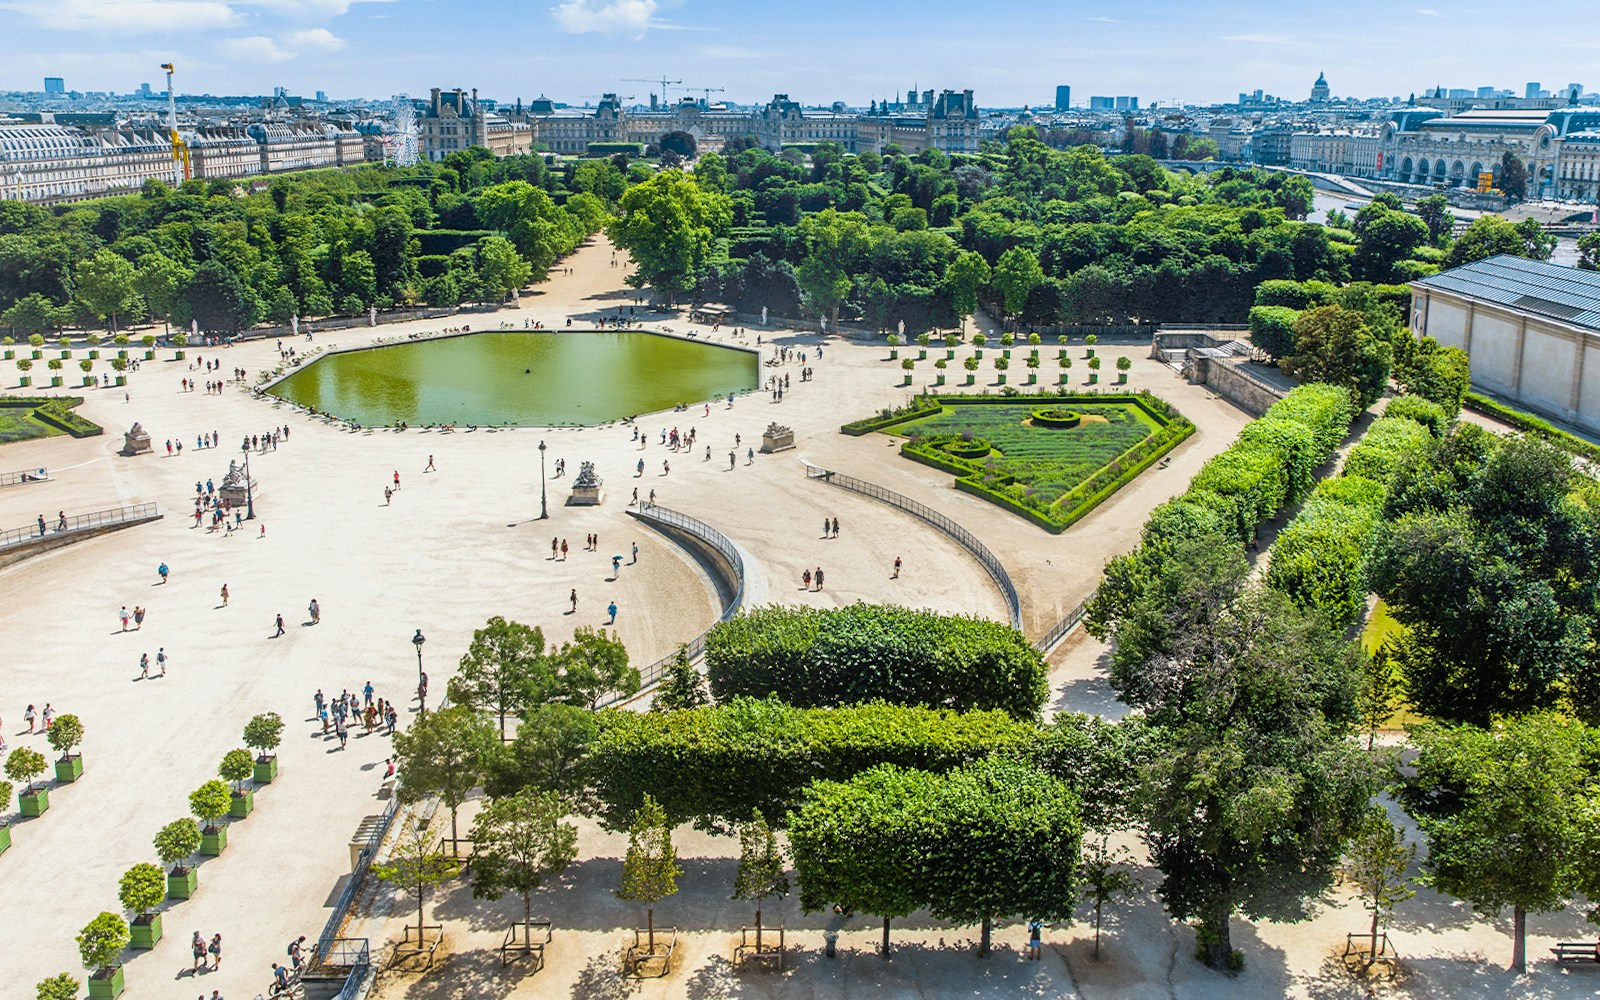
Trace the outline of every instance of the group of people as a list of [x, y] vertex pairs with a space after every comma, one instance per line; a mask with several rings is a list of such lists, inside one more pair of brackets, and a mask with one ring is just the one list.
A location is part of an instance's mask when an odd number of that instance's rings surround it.
[[341, 750], [346, 748], [351, 725], [360, 724], [366, 733], [378, 732], [393, 735], [397, 728], [399, 716], [394, 702], [375, 696], [375, 687], [369, 679], [365, 684], [359, 697], [347, 689], [330, 702], [319, 688], [314, 695], [316, 718], [321, 724], [323, 735], [331, 733], [338, 739]]

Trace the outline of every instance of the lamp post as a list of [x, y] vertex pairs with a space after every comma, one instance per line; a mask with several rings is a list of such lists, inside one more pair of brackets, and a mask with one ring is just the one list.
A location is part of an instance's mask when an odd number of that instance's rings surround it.
[[422, 668], [422, 652], [425, 639], [419, 627], [411, 640], [416, 649], [418, 669], [418, 678], [419, 714], [425, 714], [426, 678]]
[[541, 509], [540, 520], [548, 518], [547, 496], [545, 478], [545, 460], [546, 444], [542, 439], [538, 446], [541, 462]]
[[249, 467], [249, 443], [247, 438], [242, 448], [244, 454], [246, 479], [247, 501], [246, 519], [254, 520], [253, 501], [253, 491]]

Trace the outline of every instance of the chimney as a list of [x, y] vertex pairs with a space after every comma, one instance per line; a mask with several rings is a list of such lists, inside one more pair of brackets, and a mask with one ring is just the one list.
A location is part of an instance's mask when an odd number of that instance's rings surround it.
[[431, 88], [431, 108], [433, 117], [438, 117], [440, 109], [440, 100], [441, 90], [437, 87]]

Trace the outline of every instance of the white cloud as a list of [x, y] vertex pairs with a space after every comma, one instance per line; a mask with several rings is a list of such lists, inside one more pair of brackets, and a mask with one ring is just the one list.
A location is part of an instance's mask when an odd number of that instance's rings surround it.
[[219, 0], [10, 0], [0, 3], [0, 9], [13, 11], [30, 18], [46, 29], [116, 34], [186, 32], [202, 31], [236, 24], [239, 16], [228, 4]]
[[328, 52], [335, 51], [344, 47], [346, 41], [325, 28], [319, 27], [295, 32], [288, 36], [287, 42], [298, 49], [313, 49]]
[[228, 58], [242, 62], [261, 63], [280, 63], [293, 59], [295, 54], [284, 50], [271, 38], [264, 36], [249, 36], [225, 39], [220, 42], [220, 50]]
[[240, 6], [259, 8], [269, 12], [302, 21], [328, 20], [346, 14], [356, 3], [389, 3], [395, 0], [236, 0]]
[[641, 39], [651, 27], [659, 27], [653, 20], [658, 8], [658, 0], [567, 0], [551, 9], [551, 15], [562, 30], [572, 34], [596, 33], [618, 35]]

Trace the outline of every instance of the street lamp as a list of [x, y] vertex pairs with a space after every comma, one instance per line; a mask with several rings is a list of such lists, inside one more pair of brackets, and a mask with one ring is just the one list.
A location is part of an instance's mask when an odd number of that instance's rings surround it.
[[541, 509], [540, 520], [548, 519], [547, 495], [545, 481], [545, 458], [546, 444], [542, 439], [538, 446], [541, 460]]
[[423, 672], [422, 665], [422, 649], [426, 640], [419, 627], [411, 640], [415, 647], [417, 656], [419, 682], [418, 683], [419, 712], [425, 715], [426, 676]]
[[244, 454], [246, 479], [247, 501], [246, 519], [253, 520], [255, 516], [253, 509], [253, 492], [249, 467], [249, 442], [247, 437], [242, 448]]

